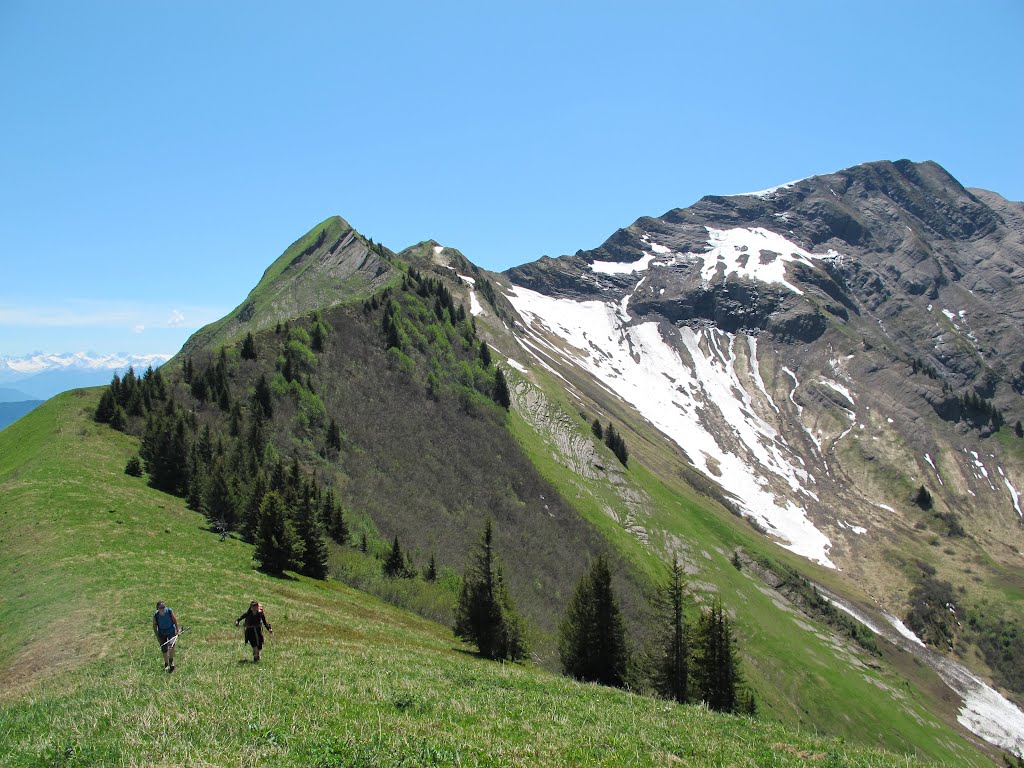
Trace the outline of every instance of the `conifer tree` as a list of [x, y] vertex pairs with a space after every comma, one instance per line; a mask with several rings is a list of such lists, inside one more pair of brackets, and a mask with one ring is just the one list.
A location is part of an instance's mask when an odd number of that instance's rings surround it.
[[128, 422], [127, 419], [127, 415], [123, 407], [118, 403], [114, 408], [113, 414], [110, 420], [110, 426], [117, 431], [126, 431]]
[[498, 563], [495, 578], [495, 593], [502, 615], [501, 658], [516, 660], [525, 658], [528, 653], [528, 645], [526, 637], [526, 622], [518, 612], [505, 583], [502, 569]]
[[254, 338], [251, 332], [248, 332], [243, 342], [240, 355], [243, 360], [257, 360], [257, 355], [255, 345]]
[[229, 435], [235, 439], [240, 436], [243, 428], [243, 417], [241, 409], [241, 405], [238, 400], [235, 400], [232, 405], [229, 420]]
[[326, 330], [323, 324], [319, 320], [315, 320], [312, 326], [311, 339], [311, 348], [316, 352], [323, 352], [325, 343], [326, 334]]
[[488, 518], [479, 547], [466, 569], [456, 610], [454, 631], [457, 636], [474, 644], [484, 658], [517, 660], [524, 657], [527, 651], [520, 621], [498, 571], [493, 545], [493, 526]]
[[341, 507], [336, 501], [333, 489], [328, 487], [321, 500], [321, 520], [329, 536], [339, 545], [344, 545], [348, 539], [348, 530]]
[[713, 710], [724, 712], [737, 712], [739, 707], [738, 690], [742, 681], [732, 628], [727, 615], [719, 600], [702, 612], [695, 637], [694, 674], [697, 697]]
[[336, 451], [341, 451], [341, 437], [340, 432], [334, 419], [332, 417], [327, 432], [327, 447]]
[[167, 406], [168, 413], [151, 417], [147, 425], [140, 450], [151, 484], [156, 488], [175, 495], [180, 495], [187, 489], [189, 477], [188, 468], [189, 451], [186, 427], [184, 419], [180, 413], [176, 413], [173, 402], [169, 400]]
[[218, 459], [213, 465], [208, 475], [203, 492], [203, 511], [211, 522], [229, 531], [234, 530], [238, 523], [237, 503], [230, 475], [226, 469], [223, 460]]
[[133, 456], [128, 461], [125, 468], [125, 473], [134, 477], [141, 477], [143, 473], [142, 464], [138, 456]]
[[94, 415], [95, 420], [101, 423], [110, 423], [114, 415], [114, 411], [117, 406], [116, 400], [113, 391], [111, 387], [107, 387], [103, 392]]
[[912, 502], [916, 504], [923, 510], [928, 510], [932, 508], [933, 504], [933, 500], [931, 494], [924, 485], [921, 485], [911, 498]]
[[496, 366], [495, 373], [494, 400], [503, 408], [507, 410], [511, 407], [511, 394], [504, 374], [500, 366]]
[[318, 579], [324, 579], [327, 575], [328, 550], [323, 535], [323, 531], [316, 514], [312, 483], [304, 483], [296, 511], [295, 526], [301, 552], [301, 564], [300, 571], [305, 575]]
[[595, 418], [591, 426], [592, 432], [598, 439], [603, 441], [604, 430], [599, 419], [595, 417]]
[[685, 614], [686, 588], [683, 569], [675, 555], [669, 570], [668, 582], [659, 589], [656, 605], [659, 621], [659, 646], [656, 657], [654, 686], [660, 695], [678, 702], [687, 702], [689, 683], [690, 649], [690, 633]]
[[492, 357], [488, 346], [485, 341], [480, 341], [479, 356], [482, 363], [485, 368], [490, 366], [492, 361]]
[[260, 378], [256, 382], [254, 394], [254, 404], [265, 418], [271, 418], [273, 414], [272, 398], [270, 387], [266, 379], [265, 375], [261, 374]]
[[396, 578], [405, 575], [406, 567], [405, 557], [402, 551], [397, 534], [394, 538], [392, 547], [384, 562], [383, 569], [384, 575], [391, 578]]
[[258, 467], [247, 488], [241, 510], [241, 532], [244, 539], [249, 542], [254, 542], [259, 521], [261, 505], [268, 490], [268, 483], [265, 473]]
[[283, 498], [276, 491], [268, 491], [262, 501], [256, 534], [254, 559], [262, 570], [275, 574], [280, 574], [293, 567], [296, 547], [295, 536], [287, 519], [287, 509]]
[[431, 554], [429, 562], [424, 574], [424, 579], [429, 582], [435, 582], [437, 579], [437, 572], [436, 559], [433, 553]]
[[626, 644], [624, 623], [612, 589], [610, 569], [604, 555], [599, 555], [581, 579], [571, 599], [559, 628], [559, 650], [564, 673], [579, 679], [619, 687], [624, 686], [629, 653]]

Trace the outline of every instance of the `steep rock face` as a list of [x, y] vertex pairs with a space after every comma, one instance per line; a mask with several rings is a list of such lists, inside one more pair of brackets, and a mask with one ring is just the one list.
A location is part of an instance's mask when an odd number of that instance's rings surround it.
[[905, 503], [910, 490], [922, 484], [934, 490], [942, 513], [965, 521], [964, 528], [1001, 562], [1017, 564], [1023, 544], [1018, 492], [1024, 477], [1017, 455], [988, 438], [1000, 425], [1024, 417], [1024, 207], [988, 192], [967, 190], [935, 163], [875, 162], [749, 194], [706, 197], [691, 207], [636, 221], [596, 249], [557, 259], [545, 259], [506, 271], [508, 296], [522, 317], [521, 339], [528, 353], [567, 376], [592, 375], [677, 443], [692, 465], [718, 482], [737, 509], [793, 550], [822, 563], [876, 576], [876, 588], [898, 604], [891, 574], [874, 569], [877, 553], [865, 558], [865, 532], [880, 528], [915, 541], [936, 527]]

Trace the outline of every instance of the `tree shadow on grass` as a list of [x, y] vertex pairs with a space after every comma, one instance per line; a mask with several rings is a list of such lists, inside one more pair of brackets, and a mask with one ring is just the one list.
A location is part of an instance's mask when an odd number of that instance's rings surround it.
[[284, 572], [273, 572], [256, 567], [255, 570], [260, 573], [267, 576], [284, 581], [298, 581], [297, 577], [288, 574]]

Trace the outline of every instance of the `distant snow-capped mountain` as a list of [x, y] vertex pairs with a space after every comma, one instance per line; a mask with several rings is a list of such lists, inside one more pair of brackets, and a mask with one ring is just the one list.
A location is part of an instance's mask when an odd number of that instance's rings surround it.
[[90, 352], [75, 352], [71, 353], [34, 353], [22, 356], [0, 355], [0, 383], [17, 383], [17, 389], [35, 398], [46, 399], [68, 389], [106, 384], [115, 372], [124, 373], [130, 366], [140, 373], [150, 366], [157, 367], [173, 356], [168, 354], [136, 354], [120, 353], [98, 354]]
[[167, 361], [173, 355], [163, 354], [153, 354], [137, 355], [122, 353], [97, 354], [89, 352], [75, 352], [71, 353], [34, 353], [22, 356], [14, 356], [0, 355], [0, 380], [9, 381], [51, 370], [97, 370], [126, 369], [130, 366], [143, 370], [150, 365], [156, 367]]

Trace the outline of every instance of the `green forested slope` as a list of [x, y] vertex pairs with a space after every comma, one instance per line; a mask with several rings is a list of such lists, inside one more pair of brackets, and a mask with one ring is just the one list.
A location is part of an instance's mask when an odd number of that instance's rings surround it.
[[[0, 765], [244, 765], [347, 766], [392, 765], [911, 765], [907, 759], [789, 732], [777, 726], [576, 683], [532, 668], [480, 661], [453, 639], [449, 631], [335, 583], [265, 576], [251, 569], [251, 547], [233, 539], [221, 542], [184, 503], [122, 473], [126, 460], [138, 450], [135, 440], [91, 421], [99, 392], [82, 390], [57, 397], [0, 435], [0, 628]], [[276, 629], [260, 667], [249, 663], [232, 620], [254, 596], [262, 600]], [[149, 625], [155, 600], [166, 599], [190, 630], [180, 641], [177, 672], [165, 674]]]

